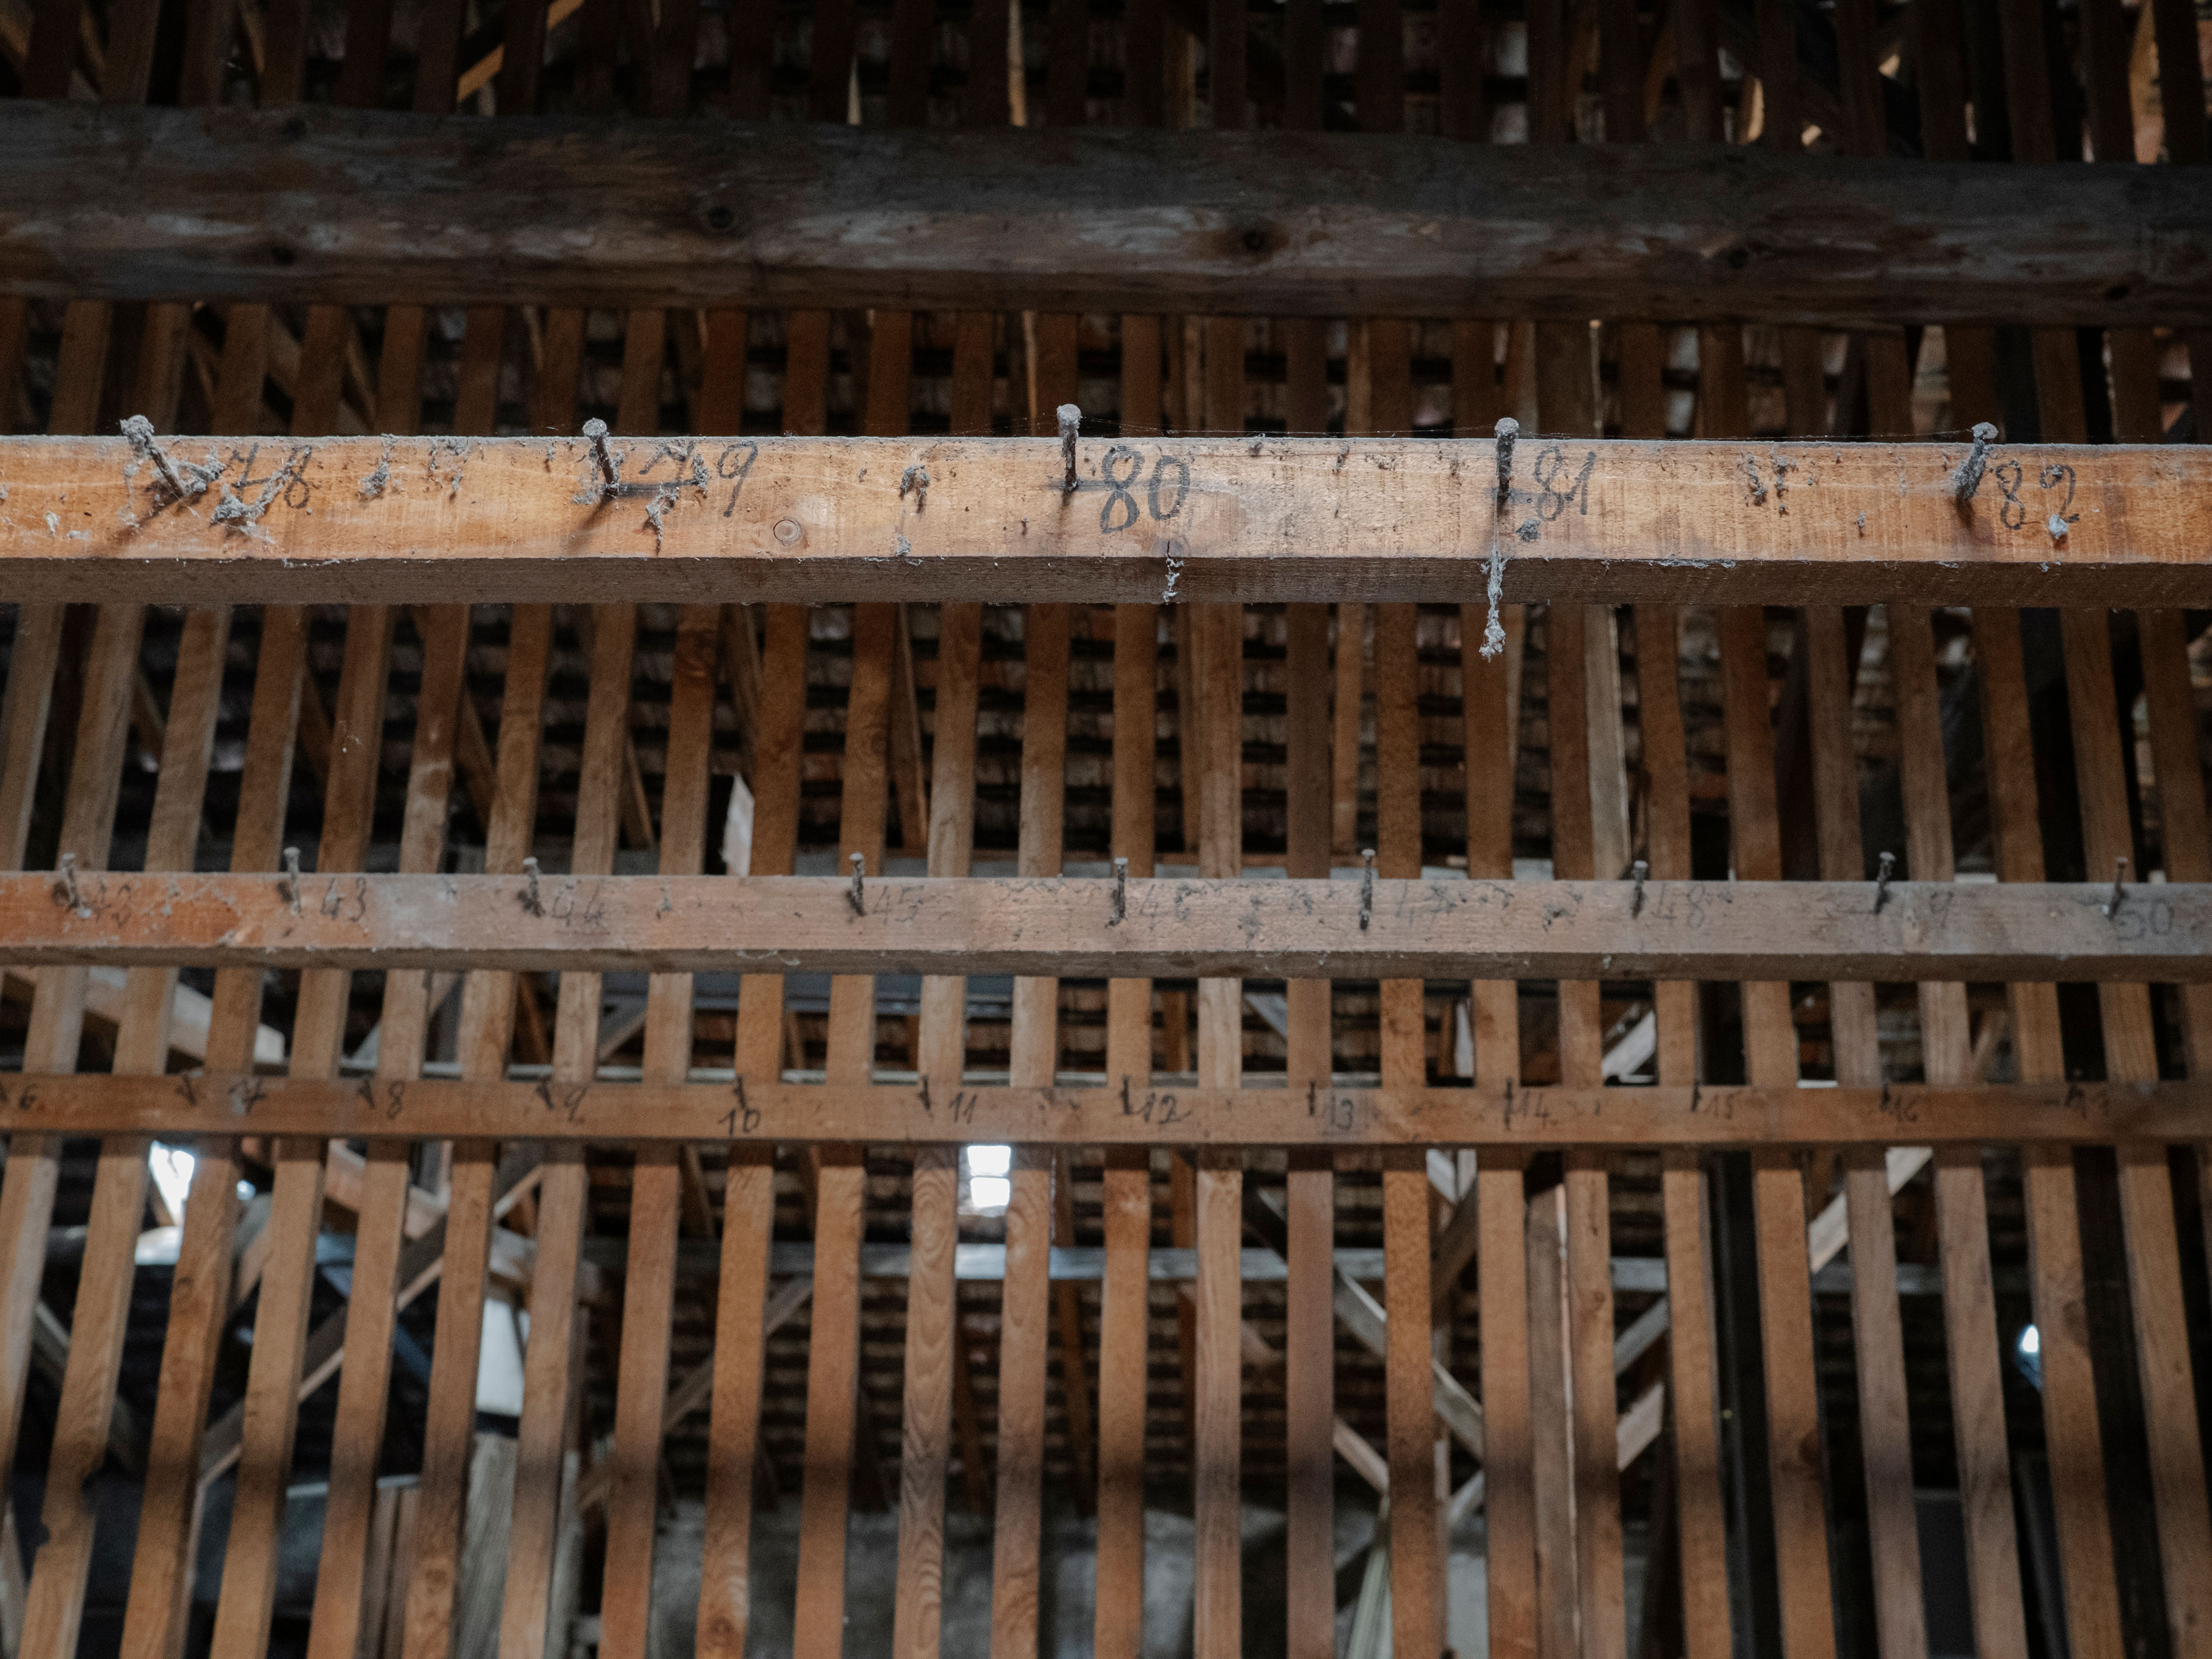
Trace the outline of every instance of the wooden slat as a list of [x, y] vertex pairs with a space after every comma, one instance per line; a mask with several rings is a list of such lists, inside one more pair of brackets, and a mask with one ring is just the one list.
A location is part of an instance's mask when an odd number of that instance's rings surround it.
[[[370, 1530], [388, 1397], [398, 1265], [410, 1192], [412, 1146], [404, 1139], [370, 1140], [356, 1222], [356, 1242], [346, 1330], [347, 1364], [342, 1372], [309, 1649], [310, 1659], [349, 1659], [361, 1644]], [[410, 873], [434, 872], [442, 864], [460, 702], [467, 694], [464, 672], [470, 623], [467, 607], [440, 607], [424, 616], [422, 676], [400, 849], [400, 868]], [[386, 1100], [420, 1075], [430, 1007], [426, 974], [395, 972], [386, 975], [373, 1090]]]
[[[1041, 1564], [1053, 1158], [1050, 1152], [1017, 1148], [1006, 1220], [1008, 1261], [1001, 1320], [991, 1650], [995, 1659], [1027, 1651], [1036, 1644]], [[1024, 683], [1018, 861], [1024, 877], [1057, 874], [1062, 856], [1068, 685], [1069, 619], [1065, 606], [1032, 606], [1024, 614]], [[1050, 1087], [1058, 1066], [1057, 980], [1026, 978], [1014, 981], [1009, 1080], [1025, 1086]]]
[[[446, 1218], [446, 1240], [429, 1394], [425, 1410], [421, 1491], [403, 1617], [403, 1659], [444, 1659], [450, 1651], [457, 1595], [460, 1585], [468, 1474], [474, 1451], [482, 1319], [497, 1166], [495, 1142], [471, 1139], [454, 1144]], [[552, 639], [552, 615], [546, 606], [521, 606], [512, 612], [500, 726], [495, 802], [486, 826], [486, 869], [514, 870], [533, 843], [543, 713]], [[512, 975], [493, 972], [471, 976], [463, 988], [459, 1048], [465, 1079], [505, 1076], [517, 990]]]
[[[1674, 1484], [1684, 1638], [1690, 1659], [1717, 1659], [1729, 1650], [1730, 1613], [1728, 1601], [1707, 1179], [1696, 1153], [1676, 1150], [1662, 1153], [1662, 1190], [1670, 1308], [1668, 1397], [1674, 1433]], [[1679, 678], [1680, 621], [1671, 608], [1639, 605], [1636, 613], [1640, 728], [1649, 790], [1646, 814], [1650, 872], [1662, 878], [1679, 878], [1690, 872], [1690, 807]], [[1697, 986], [1686, 981], [1660, 981], [1653, 986], [1660, 1086], [1680, 1087], [1697, 1081]]]
[[[1145, 1568], [1145, 1439], [1149, 1370], [1148, 1257], [1152, 1224], [1150, 1152], [1131, 1148], [1109, 1152], [1103, 1180], [1107, 1265], [1100, 1305], [1097, 1555], [1094, 1650], [1100, 1659], [1136, 1659], [1142, 1650]], [[1115, 614], [1111, 850], [1139, 878], [1153, 868], [1158, 611], [1150, 605], [1118, 607]], [[1107, 1074], [1146, 1089], [1153, 1067], [1151, 981], [1116, 978], [1108, 987]], [[1135, 349], [1124, 322], [1124, 356]]]
[[[732, 1143], [723, 1216], [723, 1249], [718, 1298], [698, 1632], [700, 1652], [714, 1659], [744, 1659], [750, 1624], [751, 1581], [750, 1548], [765, 1346], [758, 1316], [765, 1294], [774, 1201], [773, 1146], [740, 1143], [734, 1118], [722, 1133]], [[757, 873], [790, 870], [798, 832], [805, 702], [806, 612], [794, 606], [769, 608], [754, 771], [755, 819], [750, 870]], [[737, 1074], [753, 1084], [781, 1079], [784, 986], [781, 976], [755, 975], [741, 981], [736, 1047]]]
[[[1989, 1229], [1980, 1150], [1955, 1145], [1936, 1153], [1936, 1186], [1950, 1381], [1975, 1627], [1993, 1645], [2021, 1650], [2027, 1641], [2003, 1402], [2000, 1329], [1992, 1287]], [[1893, 675], [1897, 686], [1908, 863], [1917, 878], [1935, 881], [1954, 876], [1951, 819], [1932, 634], [1926, 613], [1912, 607], [1888, 609]], [[1957, 983], [1923, 983], [1920, 991], [1924, 1072], [1930, 1082], [1962, 1085], [1974, 1080], [1966, 987]]]
[[[2179, 1650], [2202, 1653], [2212, 1641], [2212, 1509], [2208, 1504], [2174, 1211], [2165, 1146], [2148, 1140], [2130, 1140], [2118, 1147], [2118, 1176], [2136, 1340], [2168, 1620]], [[2099, 611], [2063, 613], [2068, 697], [2082, 817], [2084, 855], [2092, 872], [2113, 866], [2133, 848], [2121, 744], [2123, 727], [2115, 704], [2107, 617]], [[2117, 1083], [2154, 1079], [2160, 1070], [2148, 987], [2112, 984], [2100, 987], [2107, 1077]]]
[[[714, 488], [655, 483], [644, 447], [611, 441], [613, 459], [635, 474], [604, 501], [588, 441], [490, 438], [433, 470], [465, 488], [389, 491], [368, 480], [431, 470], [431, 440], [330, 438], [254, 459], [255, 536], [239, 535], [209, 513], [169, 511], [168, 486], [119, 439], [0, 440], [19, 523], [52, 512], [81, 528], [68, 537], [17, 537], [0, 550], [0, 572], [25, 599], [355, 599], [399, 560], [419, 603], [492, 599], [1158, 601], [1166, 593], [1194, 602], [1462, 599], [1479, 581], [1496, 537], [1495, 490], [1448, 445], [1376, 438], [1352, 467], [1334, 440], [1182, 438], [1079, 447], [1076, 503], [1061, 489], [1057, 447], [1036, 439], [710, 440], [696, 457]], [[1685, 443], [1595, 439], [1527, 445], [1507, 511], [1515, 528], [1501, 580], [1507, 599], [2187, 604], [2210, 592], [2183, 508], [2212, 474], [2201, 447], [2003, 446], [1965, 513], [1958, 507], [1963, 446]], [[796, 331], [786, 396], [818, 402], [827, 336]], [[1708, 431], [1724, 429], [1728, 354], [1726, 331], [1707, 331]], [[930, 508], [917, 512], [896, 482], [917, 465], [931, 472]], [[558, 351], [549, 331], [541, 395]], [[2054, 542], [2047, 524], [2063, 510], [2069, 533]]]
[[[74, 1653], [92, 1553], [95, 1514], [86, 1488], [108, 1456], [111, 1416], [130, 1310], [135, 1250], [144, 1208], [149, 1143], [140, 1137], [118, 1137], [102, 1144], [70, 1332], [70, 1354], [47, 1461], [43, 1544], [33, 1560], [19, 1652]], [[196, 845], [219, 705], [230, 619], [227, 607], [188, 614], [170, 696], [157, 790], [148, 831], [145, 867], [149, 871], [189, 867]], [[117, 1070], [158, 1073], [166, 1067], [173, 973], [143, 969], [130, 980], [114, 1054]]]
[[[914, 1268], [908, 1278], [896, 1597], [892, 1644], [896, 1659], [936, 1659], [941, 1634], [944, 1528], [950, 1429], [959, 1322], [953, 1259], [957, 1240], [958, 1151], [944, 1146], [917, 1152], [913, 1178]], [[928, 866], [933, 876], [956, 877], [967, 873], [972, 846], [981, 623], [980, 607], [939, 608]], [[960, 1088], [964, 1050], [966, 981], [939, 975], [923, 982], [919, 1067], [947, 1097]]]
[[[566, 1634], [551, 1632], [555, 1565], [569, 1451], [579, 1255], [588, 1214], [586, 1175], [582, 1146], [562, 1142], [548, 1147], [538, 1196], [537, 1255], [531, 1285], [532, 1334], [525, 1356], [523, 1411], [518, 1430], [508, 1569], [503, 1590], [500, 1631], [501, 1659], [538, 1659]], [[590, 684], [570, 864], [580, 873], [604, 873], [612, 866], [617, 831], [618, 787], [628, 729], [636, 618], [634, 606], [613, 604], [592, 611]], [[596, 1070], [602, 984], [597, 974], [568, 972], [561, 978], [550, 1091], [569, 1091], [590, 1081]]]
[[[601, 1605], [602, 1651], [629, 1659], [644, 1659], [649, 1649], [659, 1484], [683, 1181], [679, 1146], [660, 1143], [638, 1148], [630, 1194], [631, 1214], [616, 1407], [613, 1483], [607, 1506], [607, 1559]], [[668, 875], [697, 874], [704, 864], [720, 616], [716, 606], [687, 606], [677, 630], [659, 833], [660, 869]], [[692, 1043], [692, 980], [690, 975], [654, 975], [648, 988], [643, 1069], [656, 1079], [683, 1082], [690, 1073]]]
[[[1391, 1503], [1389, 1546], [1391, 1617], [1395, 1651], [1418, 1652], [1440, 1644], [1443, 1630], [1444, 1566], [1437, 1503], [1433, 1360], [1430, 1342], [1431, 1224], [1425, 1154], [1412, 1148], [1386, 1159], [1382, 1175], [1387, 1326], [1386, 1395]], [[1422, 852], [1419, 774], [1418, 620], [1413, 605], [1389, 605], [1376, 611], [1377, 823], [1376, 871], [1399, 879], [1419, 875]], [[1385, 1086], [1419, 1086], [1426, 1080], [1422, 980], [1394, 978], [1381, 983], [1381, 1063]]]
[[[258, 1655], [266, 1644], [276, 1590], [279, 1547], [316, 1269], [315, 1238], [319, 1228], [325, 1148], [312, 1139], [286, 1137], [275, 1142], [275, 1189], [266, 1230], [271, 1243], [260, 1287], [233, 1514], [216, 1613], [215, 1641], [225, 1650]], [[364, 862], [370, 833], [386, 705], [393, 616], [387, 606], [362, 605], [349, 613], [344, 661], [333, 714], [333, 742], [317, 871], [358, 870]], [[304, 1079], [334, 1079], [339, 1061], [351, 975], [344, 969], [314, 969], [301, 975], [293, 1036], [292, 1075]]]
[[[1873, 1565], [1876, 1627], [1883, 1659], [1922, 1659], [1927, 1651], [1917, 1516], [1913, 1492], [1905, 1352], [1896, 1281], [1895, 1224], [1883, 1150], [1861, 1146], [1844, 1155], [1852, 1274], [1851, 1304], [1870, 1555]], [[1847, 659], [1845, 617], [1834, 607], [1814, 607], [1806, 611], [1800, 641], [1808, 655], [1807, 674], [1814, 785], [1822, 875], [1848, 880], [1863, 875], [1856, 759], [1850, 733], [1856, 664]], [[1830, 985], [1831, 1024], [1838, 1082], [1877, 1086], [1882, 1079], [1873, 985], [1838, 981]], [[1922, 690], [1917, 681], [1908, 689], [1896, 607], [1891, 609], [1893, 667], [1899, 678], [1900, 725], [1919, 712], [1911, 702]], [[1932, 657], [1928, 663], [1928, 695], [1934, 694]], [[1923, 760], [1907, 762], [1916, 783]]]
[[1243, 1226], [1243, 1155], [1234, 1148], [1212, 1149], [1199, 1155], [1195, 1184], [1198, 1278], [1194, 1285], [1197, 1416], [1194, 1437], [1197, 1458], [1192, 1472], [1194, 1538], [1193, 1652], [1195, 1659], [1232, 1659], [1242, 1651], [1241, 1455], [1243, 1424], [1242, 1403], [1242, 1291], [1239, 1261]]
[[[1834, 1651], [1821, 1471], [1803, 1182], [1794, 1152], [1771, 1147], [1754, 1152], [1753, 1162], [1762, 1357], [1768, 1407], [1768, 1454], [1785, 1650], [1789, 1659], [1818, 1659]], [[1777, 880], [1782, 875], [1774, 790], [1774, 746], [1768, 703], [1764, 617], [1757, 609], [1735, 608], [1721, 613], [1721, 639], [1734, 866], [1741, 880]], [[1796, 1081], [1797, 1057], [1788, 982], [1748, 982], [1742, 987], [1747, 1073], [1754, 1085], [1784, 1088]]]
[[[102, 607], [87, 658], [58, 850], [88, 872], [105, 867], [112, 831], [143, 620], [143, 608], [128, 604]], [[4, 1241], [5, 1261], [0, 1271], [0, 1480], [12, 1475], [46, 1255], [45, 1241], [60, 1175], [60, 1141], [22, 1132], [10, 1138], [9, 1158], [0, 1181], [0, 1241]], [[26, 1067], [58, 1073], [76, 1070], [88, 972], [82, 969], [48, 969], [39, 973], [23, 1048]], [[27, 745], [22, 764], [35, 772], [36, 745]]]
[[[2122, 1652], [2122, 1632], [2088, 1328], [2073, 1154], [2069, 1146], [2023, 1146], [2023, 1184], [2034, 1316], [2039, 1336], [2045, 1421], [2057, 1528], [2063, 1560], [2068, 1638], [2071, 1652], [2100, 1659]], [[1975, 647], [1984, 684], [1984, 731], [1998, 873], [2005, 883], [2039, 880], [2045, 872], [2034, 753], [2017, 611], [1991, 608], [1975, 613]], [[2007, 988], [2011, 1027], [2022, 1082], [2054, 1082], [2067, 1076], [2056, 987], [2047, 983], [2014, 983]]]
[[1528, 1200], [1525, 1221], [1528, 1360], [1532, 1393], [1530, 1416], [1534, 1495], [1533, 1509], [1536, 1644], [1540, 1655], [1579, 1651], [1579, 1563], [1576, 1535], [1564, 1255], [1565, 1224], [1563, 1186], [1553, 1184]]
[[[1285, 1606], [1291, 1659], [1334, 1659], [1334, 1316], [1332, 1305], [1334, 1203], [1333, 1164], [1326, 1153], [1292, 1152], [1286, 1177], [1287, 1227], [1285, 1358], [1286, 1486]], [[1330, 860], [1331, 802], [1312, 782], [1330, 771], [1328, 612], [1323, 605], [1291, 606], [1285, 617], [1287, 873], [1300, 878], [1326, 876]], [[1285, 985], [1289, 1034], [1285, 1085], [1293, 1091], [1332, 1081], [1332, 993], [1328, 981], [1296, 981]]]
[[[1581, 1150], [1568, 1155], [1565, 1173], [1565, 1260], [1577, 1588], [1582, 1640], [1592, 1652], [1625, 1651], [1626, 1632], [1613, 1378], [1614, 1323], [1611, 1279], [1609, 1178], [1604, 1153]], [[1610, 612], [1602, 607], [1553, 606], [1548, 624], [1554, 870], [1564, 876], [1587, 877], [1596, 868], [1600, 802], [1619, 813], [1622, 783], [1617, 672]], [[1577, 1088], [1602, 1087], [1603, 1040], [1599, 982], [1561, 981], [1559, 987], [1561, 1080]], [[1616, 672], [1601, 682], [1590, 670], [1600, 655]], [[1595, 777], [1602, 767], [1607, 788], [1599, 787]], [[1612, 740], [1596, 741], [1601, 728]]]
[[[130, 1651], [177, 1656], [184, 1644], [199, 1508], [201, 1451], [219, 1347], [229, 1313], [239, 1173], [235, 1141], [225, 1137], [204, 1137], [194, 1142], [197, 1158], [174, 1277], [124, 1626], [124, 1643]], [[274, 867], [283, 830], [306, 653], [305, 620], [297, 610], [272, 606], [262, 611], [253, 696], [232, 845], [234, 868]], [[207, 1060], [228, 1068], [251, 1064], [265, 976], [246, 969], [218, 975], [210, 1022]]]
[[[859, 1146], [823, 1148], [816, 1169], [816, 1280], [807, 1373], [805, 1474], [802, 1504], [794, 1651], [804, 1659], [836, 1659], [845, 1626], [847, 1519], [858, 1432], [867, 1432], [866, 1414], [859, 1411], [860, 1263], [866, 1161]], [[841, 862], [857, 854], [868, 874], [880, 872], [889, 793], [887, 748], [894, 607], [865, 604], [853, 611], [852, 678], [848, 696], [839, 847]], [[826, 1066], [829, 1078], [839, 1083], [865, 1082], [872, 1076], [876, 1036], [875, 981], [868, 976], [838, 976], [831, 984]], [[809, 345], [809, 370], [817, 359]]]

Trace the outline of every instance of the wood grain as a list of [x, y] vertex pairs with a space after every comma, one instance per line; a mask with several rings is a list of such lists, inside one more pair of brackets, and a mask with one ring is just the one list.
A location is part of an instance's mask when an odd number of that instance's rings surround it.
[[[320, 439], [256, 457], [245, 439], [211, 493], [239, 501], [261, 535], [237, 535], [202, 511], [177, 511], [167, 484], [120, 439], [0, 439], [18, 522], [53, 513], [68, 536], [17, 536], [0, 550], [0, 574], [23, 600], [355, 601], [386, 593], [397, 570], [418, 603], [499, 600], [1154, 602], [1464, 600], [1507, 527], [1506, 599], [2201, 605], [2211, 590], [2185, 507], [2212, 477], [2203, 447], [2002, 446], [1965, 512], [1956, 501], [1964, 446], [1551, 441], [1528, 443], [1501, 523], [1494, 487], [1451, 446], [1406, 438], [1363, 441], [1353, 465], [1337, 440], [1185, 438], [1078, 446], [1078, 489], [1064, 492], [1058, 445], [1048, 439], [707, 439], [690, 450], [612, 441], [620, 480], [609, 497], [586, 440], [481, 439], [459, 459], [424, 439]], [[802, 345], [795, 336], [787, 397], [809, 396]], [[915, 466], [929, 471], [928, 506], [896, 485]], [[2054, 543], [2047, 523], [2063, 511], [2069, 533]]]

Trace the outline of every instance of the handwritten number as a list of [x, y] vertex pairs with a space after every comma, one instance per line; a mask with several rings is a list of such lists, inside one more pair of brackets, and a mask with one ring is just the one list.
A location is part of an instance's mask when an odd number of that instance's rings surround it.
[[723, 515], [726, 519], [732, 517], [742, 490], [757, 457], [757, 445], [750, 443], [727, 445], [717, 458], [716, 469], [717, 477], [725, 481], [734, 481]]
[[[1102, 477], [1109, 492], [1100, 511], [1100, 532], [1109, 534], [1129, 528], [1139, 518], [1138, 502], [1129, 489], [1142, 471], [1142, 455], [1129, 448], [1118, 445], [1108, 452], [1102, 465]], [[1127, 472], [1116, 473], [1116, 461], [1127, 462]], [[1116, 520], [1117, 509], [1122, 515]]]
[[2028, 509], [2017, 494], [2022, 480], [2022, 470], [2017, 459], [2007, 458], [1991, 469], [1991, 474], [1997, 481], [2005, 499], [1999, 514], [2001, 521], [2008, 529], [2019, 529], [2026, 523]]
[[[1179, 458], [1170, 454], [1162, 454], [1155, 464], [1149, 485], [1149, 505], [1152, 518], [1157, 521], [1166, 521], [1178, 514], [1188, 495], [1190, 481], [1190, 471], [1187, 463]], [[1164, 508], [1162, 503], [1162, 485], [1170, 466], [1176, 471], [1176, 483], [1171, 501]]]

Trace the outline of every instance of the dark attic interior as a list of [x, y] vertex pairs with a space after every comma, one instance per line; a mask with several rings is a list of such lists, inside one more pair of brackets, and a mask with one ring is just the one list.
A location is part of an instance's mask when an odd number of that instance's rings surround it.
[[2211, 3], [2184, 0], [0, 0], [0, 1659], [2212, 1659], [2212, 895]]

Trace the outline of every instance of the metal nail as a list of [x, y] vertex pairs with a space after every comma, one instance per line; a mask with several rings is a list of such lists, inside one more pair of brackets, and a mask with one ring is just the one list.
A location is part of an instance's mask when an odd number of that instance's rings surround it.
[[848, 902], [855, 916], [865, 915], [864, 875], [866, 860], [863, 854], [855, 853], [849, 855], [849, 860], [853, 867]]
[[1363, 849], [1362, 855], [1364, 864], [1359, 914], [1359, 927], [1364, 932], [1369, 929], [1372, 915], [1376, 875], [1375, 869], [1375, 852], [1371, 849]]
[[1126, 892], [1127, 878], [1128, 860], [1126, 857], [1116, 857], [1112, 860], [1115, 874], [1115, 885], [1111, 903], [1109, 926], [1117, 926], [1126, 919]]
[[1886, 899], [1895, 862], [1895, 854], [1886, 851], [1879, 854], [1879, 868], [1874, 910], [1878, 915]]
[[1639, 915], [1644, 898], [1644, 889], [1649, 869], [1648, 861], [1638, 859], [1632, 866], [1633, 889], [1632, 899], [1632, 918]]
[[617, 489], [618, 477], [617, 466], [608, 439], [608, 428], [604, 421], [595, 417], [584, 422], [581, 434], [592, 443], [593, 455], [602, 476], [604, 498], [612, 497]]
[[2117, 915], [2124, 899], [2124, 878], [2130, 861], [2124, 856], [2116, 860], [2116, 870], [2112, 895], [2106, 904], [2102, 907], [2102, 913], [2108, 918]]
[[1076, 447], [1082, 416], [1079, 406], [1073, 403], [1059, 405], [1056, 413], [1064, 461], [1063, 495], [1073, 494], [1078, 487]]
[[526, 909], [534, 916], [542, 916], [544, 913], [540, 893], [540, 867], [538, 860], [533, 856], [524, 859], [524, 870], [526, 880], [526, 888], [524, 903]]
[[279, 884], [280, 890], [288, 901], [291, 912], [295, 915], [301, 913], [301, 873], [299, 849], [295, 846], [283, 849], [286, 875]]

